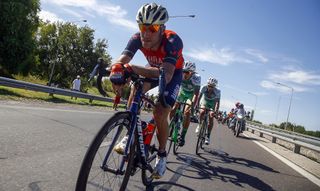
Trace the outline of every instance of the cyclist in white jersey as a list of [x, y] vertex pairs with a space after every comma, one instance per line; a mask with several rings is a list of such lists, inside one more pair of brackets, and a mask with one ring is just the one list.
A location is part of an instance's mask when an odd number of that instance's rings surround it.
[[[205, 112], [205, 108], [207, 109], [211, 109], [213, 110], [209, 112], [209, 118], [208, 133], [205, 139], [205, 144], [210, 144], [210, 137], [213, 126], [214, 116], [215, 113], [218, 113], [220, 104], [220, 100], [221, 92], [220, 90], [216, 88], [218, 81], [214, 78], [209, 78], [206, 85], [201, 88], [199, 99], [200, 120], [199, 124], [201, 124], [202, 121], [204, 117]], [[199, 133], [200, 127], [200, 125], [198, 125], [196, 129], [196, 133]]]

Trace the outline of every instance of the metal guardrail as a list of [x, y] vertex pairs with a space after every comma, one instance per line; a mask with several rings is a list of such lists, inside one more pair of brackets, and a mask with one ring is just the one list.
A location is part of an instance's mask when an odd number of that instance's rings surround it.
[[271, 130], [278, 131], [276, 132], [281, 132], [287, 134], [293, 135], [299, 137], [303, 137], [307, 139], [315, 140], [320, 141], [320, 138], [304, 134], [299, 133], [292, 131], [290, 131], [282, 129], [269, 126], [268, 126], [261, 124], [250, 121], [246, 121], [248, 122], [252, 125], [266, 129]]
[[285, 132], [277, 131], [278, 130], [269, 129], [265, 127], [256, 126], [256, 125], [249, 122], [248, 124], [247, 122], [247, 130], [251, 129], [252, 134], [256, 131], [260, 132], [260, 137], [263, 137], [264, 134], [268, 135], [272, 137], [272, 143], [276, 143], [277, 138], [278, 139], [294, 144], [294, 147], [293, 152], [299, 154], [300, 152], [301, 147], [303, 147], [317, 152], [320, 153], [320, 140], [314, 137], [310, 138], [309, 137], [301, 136], [297, 133], [292, 135]]
[[[113, 102], [113, 99], [108, 97], [104, 97], [100, 96], [92, 95], [85, 93], [69, 90], [64, 89], [55, 87], [51, 87], [43, 85], [35, 84], [27, 82], [16, 80], [11, 79], [3, 77], [0, 77], [0, 85], [5, 86], [16, 88], [25, 89], [35, 91], [43, 92], [51, 94], [57, 94], [67, 96], [77, 97], [80, 98], [89, 99], [90, 103], [94, 100], [104, 101], [109, 102]], [[121, 102], [124, 103], [126, 102]]]

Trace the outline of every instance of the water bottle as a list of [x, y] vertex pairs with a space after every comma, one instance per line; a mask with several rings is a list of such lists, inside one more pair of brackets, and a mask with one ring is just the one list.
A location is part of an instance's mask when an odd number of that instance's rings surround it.
[[143, 129], [144, 144], [148, 146], [150, 145], [154, 131], [155, 126], [154, 122], [151, 121], [147, 123]]

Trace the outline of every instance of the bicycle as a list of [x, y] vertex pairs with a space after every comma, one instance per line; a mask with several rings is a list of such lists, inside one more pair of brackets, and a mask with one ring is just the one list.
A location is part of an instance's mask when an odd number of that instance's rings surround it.
[[169, 146], [167, 152], [167, 154], [170, 153], [171, 148], [173, 142], [173, 151], [174, 155], [176, 155], [179, 147], [180, 147], [178, 141], [181, 135], [181, 125], [183, 121], [185, 108], [188, 104], [190, 106], [192, 105], [185, 102], [178, 102], [179, 104], [179, 106], [176, 111], [173, 117], [170, 122], [169, 127], [169, 137], [168, 135]]
[[[154, 143], [148, 149], [144, 143], [142, 131], [140, 116], [139, 112], [142, 106], [142, 99], [154, 105], [153, 101], [144, 97], [143, 92], [142, 94], [143, 79], [136, 76], [134, 80], [134, 84], [138, 88], [132, 104], [130, 110], [117, 112], [103, 125], [92, 141], [84, 157], [79, 173], [76, 185], [76, 191], [95, 190], [118, 190], [122, 191], [126, 189], [130, 176], [135, 175], [140, 168], [142, 181], [145, 186], [149, 186], [153, 180], [152, 174], [153, 170], [153, 166], [151, 164], [156, 157], [158, 149]], [[114, 154], [113, 148], [124, 135], [128, 135], [128, 141], [123, 155]], [[159, 101], [166, 107], [168, 106], [165, 101], [163, 95], [165, 83], [164, 75], [164, 71], [161, 67], [160, 71], [159, 84]], [[97, 81], [98, 88], [100, 93], [105, 93], [101, 85], [102, 76], [108, 75], [108, 71], [99, 69], [99, 75]], [[109, 188], [104, 185], [105, 183], [109, 183]], [[116, 159], [118, 159], [119, 164], [116, 164]], [[111, 135], [110, 139], [106, 138]], [[99, 67], [95, 67], [96, 71]], [[98, 152], [100, 148], [102, 152]], [[98, 161], [95, 161], [96, 157]]]
[[199, 148], [204, 149], [203, 145], [205, 141], [205, 137], [208, 133], [208, 115], [211, 110], [212, 112], [212, 109], [205, 108], [201, 108], [206, 110], [205, 111], [204, 117], [200, 125], [200, 130], [198, 136], [196, 147], [196, 154], [199, 155]]

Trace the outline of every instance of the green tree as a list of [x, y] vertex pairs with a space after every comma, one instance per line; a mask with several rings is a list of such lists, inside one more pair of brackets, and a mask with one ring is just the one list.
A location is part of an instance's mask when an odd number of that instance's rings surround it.
[[304, 126], [299, 125], [295, 125], [294, 127], [294, 131], [300, 133], [305, 134], [305, 130]]
[[54, 60], [58, 58], [56, 56], [58, 46], [57, 43], [58, 36], [57, 31], [57, 27], [55, 24], [47, 23], [41, 23], [37, 34], [37, 54], [40, 61], [36, 66], [35, 71], [34, 69], [33, 74], [39, 75], [41, 78], [45, 79], [49, 79], [50, 71], [50, 67]]
[[94, 30], [87, 26], [81, 27], [69, 22], [65, 23], [57, 22], [59, 23], [42, 23], [37, 35], [39, 60], [41, 64], [37, 66], [36, 74], [49, 81], [51, 74], [53, 70], [51, 82], [57, 84], [61, 87], [70, 88], [71, 83], [76, 76], [80, 74], [82, 81], [81, 90], [85, 91], [90, 84], [87, 81], [88, 76], [94, 67], [99, 57], [103, 57], [108, 66], [111, 62], [111, 57], [107, 52], [108, 45], [106, 39], [98, 40], [96, 44], [94, 42]]
[[[282, 122], [279, 126], [280, 129], [285, 129], [286, 127], [286, 122]], [[286, 131], [287, 130], [292, 130], [293, 125], [289, 122], [288, 123]]]
[[3, 0], [0, 3], [0, 69], [5, 75], [21, 73], [24, 74], [28, 74], [32, 69], [35, 64], [36, 59], [35, 54], [36, 45], [34, 38], [39, 22], [37, 14], [40, 9], [40, 5], [39, 0], [21, 0], [17, 1]]
[[270, 124], [270, 126], [276, 128], [280, 128], [275, 124]]
[[262, 122], [255, 120], [252, 121], [259, 124], [262, 124]]

